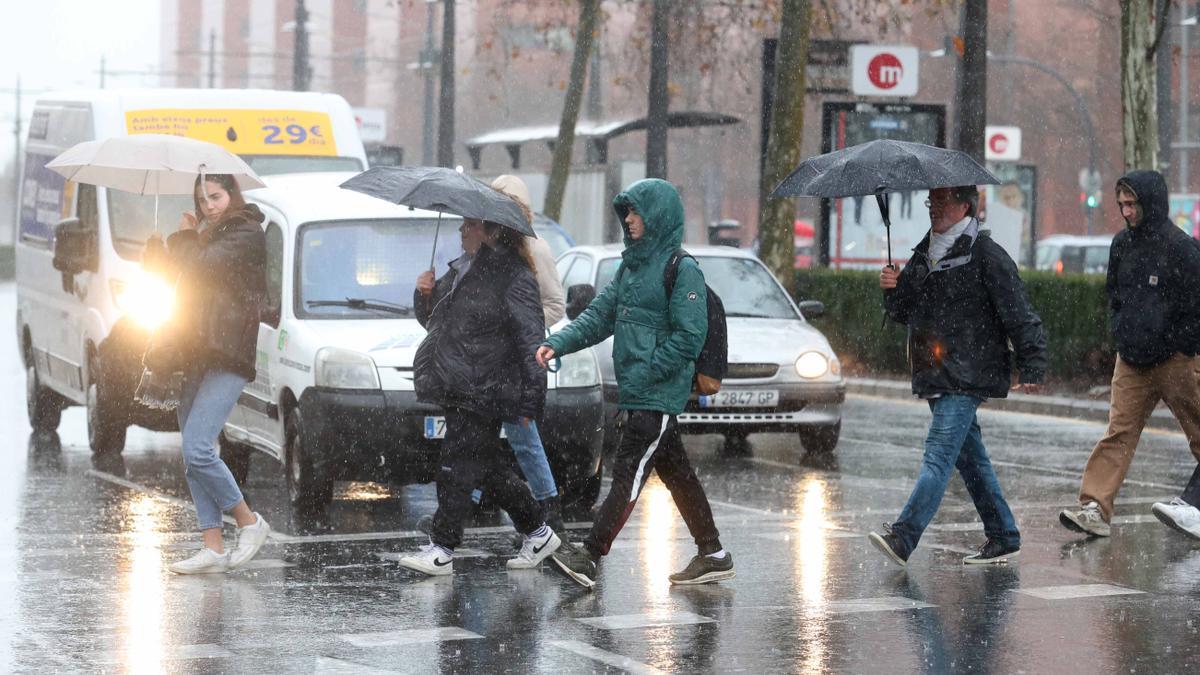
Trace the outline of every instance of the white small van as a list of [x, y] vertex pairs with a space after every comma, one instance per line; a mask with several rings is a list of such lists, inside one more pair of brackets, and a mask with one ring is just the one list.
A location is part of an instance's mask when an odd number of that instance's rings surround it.
[[[222, 433], [222, 454], [239, 482], [246, 480], [251, 451], [261, 451], [280, 462], [292, 506], [300, 513], [320, 512], [332, 501], [334, 481], [376, 480], [397, 483], [426, 482], [435, 477], [444, 422], [440, 408], [417, 402], [413, 384], [413, 357], [425, 333], [410, 309], [417, 275], [428, 268], [437, 230], [436, 274], [445, 274], [449, 262], [462, 254], [457, 217], [444, 216], [438, 229], [436, 213], [410, 209], [337, 187], [353, 173], [265, 176], [266, 188], [245, 193], [266, 215], [269, 316], [260, 327], [255, 381], [248, 385]], [[548, 399], [539, 428], [566, 509], [585, 513], [594, 503], [600, 490], [603, 402], [598, 360], [590, 349], [564, 358], [557, 372], [548, 374]]]
[[[366, 158], [350, 106], [339, 95], [259, 90], [147, 89], [74, 91], [44, 94], [37, 100], [29, 127], [22, 174], [16, 246], [17, 316], [18, 343], [27, 373], [27, 404], [31, 424], [38, 430], [56, 429], [64, 406], [87, 405], [89, 443], [95, 453], [118, 453], [123, 449], [127, 426], [134, 424], [157, 430], [175, 430], [175, 416], [138, 406], [131, 397], [141, 371], [141, 356], [150, 333], [168, 314], [172, 293], [161, 280], [140, 271], [143, 244], [154, 229], [154, 198], [68, 182], [45, 165], [57, 155], [78, 142], [137, 133], [169, 133], [218, 143], [243, 157], [260, 175], [318, 171], [358, 171], [366, 168]], [[162, 197], [159, 203], [163, 235], [174, 230], [180, 212], [194, 208], [190, 196]]]

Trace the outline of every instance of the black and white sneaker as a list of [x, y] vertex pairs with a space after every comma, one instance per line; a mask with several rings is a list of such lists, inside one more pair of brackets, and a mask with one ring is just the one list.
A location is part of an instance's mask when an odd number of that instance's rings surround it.
[[734, 578], [736, 574], [734, 569], [732, 555], [726, 551], [723, 558], [717, 558], [707, 555], [695, 555], [683, 570], [669, 576], [669, 582], [674, 585], [696, 585], [712, 583]]
[[892, 533], [889, 525], [885, 524], [885, 534], [880, 534], [872, 531], [868, 536], [871, 543], [878, 549], [886, 555], [894, 562], [902, 567], [907, 565], [908, 552], [905, 552], [901, 543], [898, 537]]
[[554, 553], [560, 547], [561, 539], [547, 526], [543, 524], [539, 532], [524, 538], [524, 543], [518, 555], [506, 562], [506, 569], [513, 570], [536, 569], [544, 559]]
[[404, 567], [425, 573], [432, 576], [451, 575], [453, 570], [453, 554], [442, 547], [431, 542], [420, 549], [416, 553], [404, 556], [399, 559], [399, 564]]
[[989, 564], [1006, 563], [1019, 555], [1020, 550], [1019, 546], [1006, 546], [994, 540], [988, 539], [977, 553], [963, 558], [963, 564]]

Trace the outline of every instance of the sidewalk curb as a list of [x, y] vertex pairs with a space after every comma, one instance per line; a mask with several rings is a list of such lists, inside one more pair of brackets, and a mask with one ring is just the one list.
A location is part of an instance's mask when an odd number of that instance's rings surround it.
[[[988, 409], [1047, 415], [1104, 423], [1108, 421], [1109, 404], [1107, 400], [1094, 400], [1056, 396], [1024, 394], [1013, 392], [1004, 399], [989, 399], [985, 405]], [[915, 400], [909, 381], [901, 380], [860, 378], [846, 378], [847, 393], [900, 399]], [[1158, 430], [1179, 431], [1180, 427], [1168, 409], [1160, 405], [1147, 421], [1146, 427]]]

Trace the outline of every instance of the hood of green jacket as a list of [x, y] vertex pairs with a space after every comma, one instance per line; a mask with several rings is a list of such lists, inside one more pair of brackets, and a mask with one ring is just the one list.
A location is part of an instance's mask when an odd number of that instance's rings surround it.
[[[684, 209], [678, 192], [672, 184], [664, 180], [651, 178], [635, 181], [613, 199], [613, 206], [622, 225], [626, 250], [622, 254], [625, 261], [635, 267], [649, 260], [658, 259], [673, 252], [682, 246], [684, 230]], [[625, 220], [631, 208], [641, 215], [645, 225], [645, 232], [638, 241], [631, 238]]]

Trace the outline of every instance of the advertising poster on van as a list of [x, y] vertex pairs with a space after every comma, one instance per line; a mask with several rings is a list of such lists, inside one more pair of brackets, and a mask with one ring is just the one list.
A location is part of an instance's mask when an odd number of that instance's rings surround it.
[[19, 233], [22, 240], [43, 242], [48, 245], [53, 243], [55, 226], [61, 220], [70, 216], [74, 185], [46, 166], [55, 157], [31, 152], [26, 155], [19, 220]]
[[127, 134], [155, 133], [182, 136], [214, 143], [240, 155], [280, 155], [337, 156], [337, 149], [329, 113], [299, 110], [226, 109], [148, 109], [126, 111], [125, 116]]

